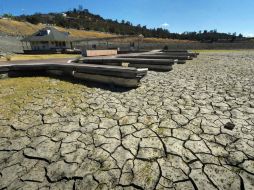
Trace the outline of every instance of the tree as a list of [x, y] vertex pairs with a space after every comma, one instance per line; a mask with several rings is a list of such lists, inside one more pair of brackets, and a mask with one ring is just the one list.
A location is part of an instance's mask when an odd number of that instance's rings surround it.
[[29, 22], [33, 24], [39, 24], [40, 22], [40, 17], [35, 15], [32, 16], [27, 18], [27, 22]]
[[5, 13], [4, 15], [3, 13], [3, 17], [8, 18], [13, 18], [13, 15], [9, 13]]

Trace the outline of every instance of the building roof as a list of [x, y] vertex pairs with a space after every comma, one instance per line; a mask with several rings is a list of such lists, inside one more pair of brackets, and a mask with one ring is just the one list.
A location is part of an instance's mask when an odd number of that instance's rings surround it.
[[69, 37], [69, 33], [65, 32], [61, 32], [56, 29], [53, 27], [46, 27], [38, 31], [30, 36], [28, 36], [22, 39], [21, 41], [35, 42], [40, 41], [71, 41], [73, 40]]

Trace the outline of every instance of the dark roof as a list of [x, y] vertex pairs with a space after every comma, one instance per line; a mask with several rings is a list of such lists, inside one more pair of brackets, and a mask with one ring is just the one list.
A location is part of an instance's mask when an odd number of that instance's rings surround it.
[[65, 32], [61, 32], [59, 31], [53, 27], [46, 27], [38, 31], [30, 36], [28, 36], [22, 39], [21, 41], [54, 41], [71, 41], [73, 40], [69, 37], [69, 33]]

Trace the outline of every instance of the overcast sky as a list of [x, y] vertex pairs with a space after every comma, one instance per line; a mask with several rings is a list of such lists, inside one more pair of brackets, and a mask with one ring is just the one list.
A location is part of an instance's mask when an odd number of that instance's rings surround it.
[[254, 0], [45, 0], [41, 1], [33, 0], [0, 0], [0, 14], [9, 13], [16, 15], [23, 14], [29, 14], [37, 12], [45, 13], [52, 12], [60, 12], [68, 10], [81, 5], [85, 8], [89, 9], [90, 12], [101, 15], [105, 18], [117, 19], [120, 21], [124, 19], [129, 21], [136, 25], [137, 24], [145, 25], [150, 28], [159, 27], [163, 27], [168, 29], [172, 32], [178, 32], [206, 30], [211, 30], [216, 29], [220, 32], [235, 32], [244, 34], [246, 36], [254, 36]]

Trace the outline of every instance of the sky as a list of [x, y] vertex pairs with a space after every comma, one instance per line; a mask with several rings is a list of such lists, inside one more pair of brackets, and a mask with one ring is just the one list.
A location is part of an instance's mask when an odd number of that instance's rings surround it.
[[211, 30], [216, 29], [220, 32], [232, 33], [235, 32], [243, 34], [245, 36], [254, 36], [254, 0], [45, 0], [41, 1], [37, 0], [0, 0], [0, 15], [4, 13], [10, 13], [14, 15], [27, 14], [31, 14], [37, 12], [43, 13], [54, 12], [61, 12], [76, 8], [81, 5], [92, 13], [101, 15], [102, 17], [119, 21], [124, 20], [129, 21], [136, 25], [138, 24], [145, 25], [149, 28], [155, 28], [162, 27], [167, 29], [172, 32], [176, 32], [181, 33], [187, 31]]

